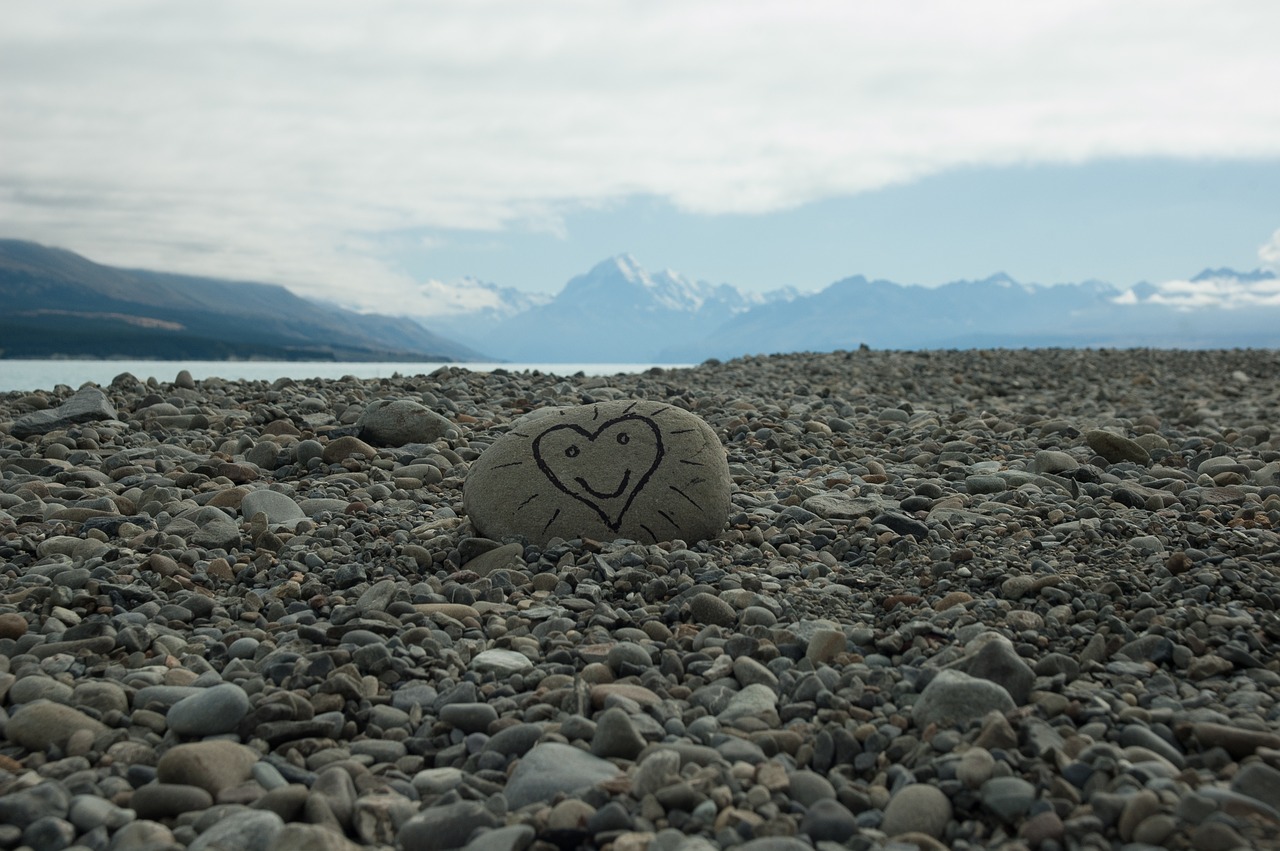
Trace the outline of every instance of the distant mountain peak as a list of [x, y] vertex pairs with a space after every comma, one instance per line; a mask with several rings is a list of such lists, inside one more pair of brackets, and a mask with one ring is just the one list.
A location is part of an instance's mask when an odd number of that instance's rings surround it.
[[1244, 282], [1255, 282], [1276, 279], [1276, 274], [1269, 270], [1257, 269], [1247, 272], [1243, 272], [1225, 267], [1216, 269], [1207, 268], [1189, 280], [1193, 282], [1199, 282], [1209, 280], [1234, 279]]

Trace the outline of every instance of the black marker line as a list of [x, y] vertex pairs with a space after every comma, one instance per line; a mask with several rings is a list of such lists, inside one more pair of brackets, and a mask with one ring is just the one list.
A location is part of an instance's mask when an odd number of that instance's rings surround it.
[[680, 463], [695, 466], [706, 466], [702, 462], [698, 462], [686, 459], [680, 459]]
[[678, 524], [674, 521], [672, 517], [663, 510], [659, 509], [658, 513], [665, 519], [674, 527], [678, 528]]
[[519, 437], [526, 438], [531, 437], [528, 434], [512, 430], [514, 431], [509, 432], [509, 433]]
[[702, 478], [696, 478], [691, 480], [686, 484], [693, 485], [701, 483], [706, 480]]
[[629, 414], [636, 406], [639, 402], [633, 402], [623, 410], [622, 414]]
[[502, 464], [496, 465], [493, 469], [499, 469], [507, 467], [523, 465], [524, 461], [515, 461]]
[[689, 429], [674, 430], [669, 433], [673, 434], [682, 434], [694, 432], [696, 430], [693, 428], [687, 428]]
[[695, 507], [701, 509], [701, 506], [685, 493], [674, 485], [669, 486], [669, 488], [677, 493], [689, 502]]
[[598, 406], [593, 408], [593, 415], [592, 420], [594, 421], [598, 419], [599, 413]]
[[556, 510], [548, 521], [544, 526], [543, 530], [544, 534], [548, 528], [552, 525], [560, 514], [560, 510], [558, 507]]
[[540, 496], [540, 494], [536, 493], [527, 498], [522, 502], [518, 505], [515, 511], [519, 511], [527, 504]]
[[657, 411], [650, 415], [651, 417], [655, 417], [659, 415], [672, 409], [671, 406], [666, 406]]
[[641, 528], [650, 535], [654, 542], [654, 543], [658, 543], [660, 539], [658, 537], [655, 533], [644, 524], [640, 524], [640, 528]]

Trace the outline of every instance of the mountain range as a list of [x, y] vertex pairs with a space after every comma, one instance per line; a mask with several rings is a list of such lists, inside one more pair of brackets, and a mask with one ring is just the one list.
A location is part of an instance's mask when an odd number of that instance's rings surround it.
[[882, 349], [1039, 347], [1272, 348], [1280, 346], [1280, 279], [1267, 270], [1208, 269], [1188, 279], [1121, 287], [1098, 281], [1046, 285], [1021, 283], [1004, 274], [929, 287], [852, 276], [806, 294], [789, 286], [764, 294], [696, 280], [672, 271], [648, 272], [629, 254], [614, 257], [573, 278], [554, 296], [468, 279], [450, 283], [424, 282], [405, 305], [431, 305], [431, 314], [392, 317], [359, 313], [300, 297], [281, 286], [106, 267], [66, 250], [0, 239], [0, 357], [74, 357], [325, 360], [688, 363], [763, 353], [852, 349], [864, 345]]
[[1021, 283], [1005, 274], [929, 287], [852, 276], [808, 294], [789, 287], [764, 294], [743, 292], [727, 284], [713, 285], [670, 272], [647, 273], [633, 257], [621, 254], [572, 279], [550, 301], [523, 307], [489, 308], [483, 313], [455, 312], [448, 317], [451, 334], [496, 357], [513, 361], [691, 362], [761, 353], [850, 349], [863, 345], [885, 349], [1030, 347], [1187, 348], [1275, 347], [1280, 345], [1280, 282], [1272, 272], [1210, 269], [1188, 279], [1122, 288], [1100, 281], [1046, 285]]
[[482, 355], [409, 319], [357, 313], [303, 299], [281, 286], [118, 268], [98, 264], [69, 251], [16, 240], [0, 241], [0, 358], [54, 358], [213, 359], [376, 361], [459, 361], [483, 359]]

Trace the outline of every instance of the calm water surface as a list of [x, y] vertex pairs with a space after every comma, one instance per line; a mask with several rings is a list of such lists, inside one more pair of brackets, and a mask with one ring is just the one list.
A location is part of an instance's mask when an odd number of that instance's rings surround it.
[[642, 372], [652, 367], [679, 368], [681, 364], [623, 363], [479, 363], [451, 364], [416, 362], [307, 362], [285, 361], [165, 361], [143, 360], [0, 360], [0, 392], [16, 391], [49, 390], [60, 384], [76, 388], [87, 382], [105, 386], [120, 374], [127, 372], [144, 381], [151, 376], [162, 382], [172, 382], [181, 369], [187, 369], [196, 380], [215, 377], [231, 380], [275, 380], [284, 376], [295, 379], [356, 377], [363, 379], [427, 374], [442, 366], [455, 366], [473, 371], [489, 371], [500, 368], [513, 372], [537, 370], [546, 373], [568, 376], [580, 372], [590, 375], [607, 375]]

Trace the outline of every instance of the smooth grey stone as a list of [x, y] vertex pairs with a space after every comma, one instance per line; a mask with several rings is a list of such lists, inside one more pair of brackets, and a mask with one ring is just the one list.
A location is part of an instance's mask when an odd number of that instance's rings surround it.
[[836, 800], [836, 789], [827, 778], [815, 772], [808, 770], [801, 770], [790, 773], [790, 797], [807, 808], [812, 806], [820, 800]]
[[778, 695], [766, 685], [756, 683], [744, 687], [730, 699], [728, 705], [716, 716], [720, 722], [728, 724], [735, 720], [745, 717], [772, 717], [776, 719]]
[[729, 517], [731, 482], [725, 450], [713, 430], [698, 417], [679, 408], [658, 402], [621, 400], [568, 408], [551, 409], [523, 418], [488, 447], [469, 469], [464, 488], [464, 506], [474, 525], [485, 537], [500, 540], [518, 536], [540, 545], [554, 538], [588, 538], [607, 541], [623, 538], [649, 543], [680, 539], [689, 543], [717, 536]]
[[266, 513], [268, 522], [272, 524], [285, 524], [302, 519], [306, 516], [299, 504], [291, 497], [286, 494], [264, 488], [251, 491], [245, 494], [241, 502], [240, 510], [243, 517], [251, 518], [260, 512]]
[[500, 569], [521, 569], [526, 566], [523, 557], [524, 547], [517, 543], [508, 544], [483, 552], [464, 562], [463, 569], [471, 571], [482, 577]]
[[439, 714], [441, 720], [467, 733], [478, 732], [486, 732], [489, 726], [498, 716], [496, 710], [490, 705], [486, 703], [452, 703], [441, 707]]
[[307, 824], [296, 822], [286, 823], [283, 829], [275, 839], [270, 851], [356, 851], [359, 847], [337, 830], [320, 824]]
[[72, 707], [43, 700], [39, 700], [23, 705], [14, 711], [4, 727], [5, 738], [31, 751], [43, 752], [52, 745], [64, 748], [68, 739], [78, 731], [85, 730], [97, 736], [108, 731], [107, 726]]
[[76, 391], [68, 400], [56, 408], [37, 411], [23, 416], [14, 421], [9, 434], [18, 439], [66, 428], [80, 423], [117, 419], [117, 413], [109, 398], [100, 388], [85, 386]]
[[1005, 713], [1015, 709], [1016, 705], [1006, 689], [991, 681], [978, 678], [957, 670], [944, 670], [937, 674], [928, 684], [912, 708], [912, 717], [917, 727], [922, 729], [935, 723], [943, 727], [960, 726], [971, 720], [985, 716], [990, 711]]
[[637, 768], [632, 779], [632, 788], [638, 798], [642, 798], [648, 794], [653, 794], [666, 786], [679, 780], [682, 759], [679, 751], [666, 747], [659, 747], [643, 755], [639, 760]]
[[804, 500], [802, 504], [803, 508], [826, 519], [841, 520], [856, 520], [862, 517], [874, 517], [884, 512], [886, 508], [897, 507], [898, 503], [892, 500], [885, 500], [875, 496], [854, 496], [844, 492], [835, 492], [814, 495]]
[[985, 807], [1008, 824], [1016, 824], [1036, 800], [1036, 789], [1032, 784], [1018, 777], [996, 777], [985, 782], [980, 789], [981, 802]]
[[946, 794], [936, 787], [928, 784], [917, 783], [903, 787], [894, 794], [886, 807], [880, 829], [891, 837], [904, 833], [913, 832], [924, 833], [937, 839], [942, 837], [952, 817], [952, 805]]
[[560, 792], [571, 793], [592, 787], [621, 773], [618, 767], [605, 760], [566, 744], [548, 742], [536, 746], [522, 758], [508, 781], [504, 794], [509, 808], [515, 810], [533, 803], [549, 800]]
[[440, 439], [456, 428], [449, 420], [418, 402], [407, 399], [392, 400], [377, 400], [369, 404], [361, 414], [355, 425], [359, 431], [359, 437], [374, 446], [399, 447], [414, 443], [430, 444]]
[[1123, 747], [1137, 746], [1149, 750], [1166, 759], [1178, 769], [1184, 768], [1186, 763], [1184, 754], [1172, 744], [1147, 727], [1141, 724], [1128, 724], [1120, 731], [1119, 742]]
[[687, 604], [691, 618], [697, 624], [731, 627], [735, 625], [737, 620], [737, 613], [731, 604], [708, 592], [700, 592], [690, 597]]
[[231, 551], [240, 545], [240, 528], [234, 520], [219, 512], [220, 517], [213, 517], [201, 524], [191, 537], [192, 544], [209, 549], [222, 549]]
[[495, 648], [483, 651], [472, 658], [470, 666], [473, 670], [481, 672], [492, 672], [504, 677], [533, 668], [533, 662], [525, 655], [517, 651]]
[[477, 836], [463, 848], [463, 851], [523, 851], [531, 845], [536, 835], [535, 831], [531, 826], [523, 824], [517, 824], [485, 831]]
[[424, 809], [405, 822], [398, 831], [397, 839], [401, 847], [415, 851], [445, 851], [462, 847], [477, 829], [497, 827], [498, 822], [493, 813], [478, 801], [459, 801], [454, 803]]
[[633, 760], [644, 748], [646, 744], [644, 739], [636, 730], [627, 712], [617, 707], [606, 710], [598, 716], [596, 729], [591, 742], [591, 751], [593, 755], [604, 758], [618, 758]]
[[519, 723], [503, 729], [489, 738], [485, 743], [482, 751], [499, 753], [505, 756], [521, 756], [536, 744], [544, 732], [542, 726], [532, 723]]
[[1258, 800], [1275, 810], [1280, 810], [1280, 771], [1262, 762], [1252, 762], [1243, 766], [1231, 781], [1231, 790], [1238, 793]]
[[146, 686], [138, 690], [133, 697], [133, 709], [153, 708], [158, 706], [166, 710], [182, 700], [199, 693], [202, 689], [192, 686], [178, 686], [159, 685], [155, 686]]
[[609, 648], [606, 657], [606, 664], [616, 673], [622, 673], [623, 666], [628, 666], [635, 669], [646, 670], [652, 666], [652, 660], [648, 650], [644, 647], [631, 641], [621, 641]]
[[801, 826], [801, 832], [808, 835], [815, 843], [826, 841], [842, 843], [859, 830], [854, 815], [838, 800], [822, 799], [817, 801], [806, 811]]
[[249, 697], [241, 687], [232, 683], [223, 683], [200, 691], [174, 704], [168, 712], [166, 718], [169, 729], [181, 736], [204, 737], [219, 735], [234, 731], [250, 709]]
[[275, 840], [284, 829], [284, 821], [276, 813], [266, 810], [249, 810], [223, 819], [207, 829], [188, 845], [187, 851], [223, 851], [228, 848], [237, 851], [271, 851]]
[[130, 805], [140, 819], [164, 819], [173, 818], [187, 812], [206, 810], [213, 805], [213, 797], [208, 790], [191, 784], [158, 782], [144, 785], [135, 790], [131, 798]]
[[69, 847], [78, 834], [74, 825], [62, 818], [47, 815], [35, 820], [22, 831], [22, 844], [34, 851], [60, 851]]
[[48, 676], [32, 675], [17, 679], [8, 690], [8, 701], [15, 706], [39, 700], [46, 700], [62, 704], [69, 704], [74, 690], [73, 687]]
[[135, 811], [119, 807], [107, 799], [87, 794], [82, 794], [72, 797], [66, 818], [82, 832], [87, 832], [97, 827], [102, 826], [114, 831], [133, 821], [137, 817]]
[[1099, 428], [1085, 432], [1084, 438], [1089, 447], [1100, 456], [1112, 464], [1129, 461], [1146, 466], [1151, 461], [1150, 454], [1138, 443], [1126, 437]]
[[1035, 679], [1035, 673], [1017, 653], [1008, 639], [996, 633], [985, 633], [969, 643], [976, 648], [952, 667], [975, 677], [993, 682], [1003, 687], [1016, 704], [1020, 706], [1028, 702]]
[[65, 788], [59, 783], [47, 781], [32, 787], [0, 796], [0, 823], [14, 825], [22, 830], [40, 818], [49, 815], [63, 817], [67, 815], [70, 807], [71, 797]]

